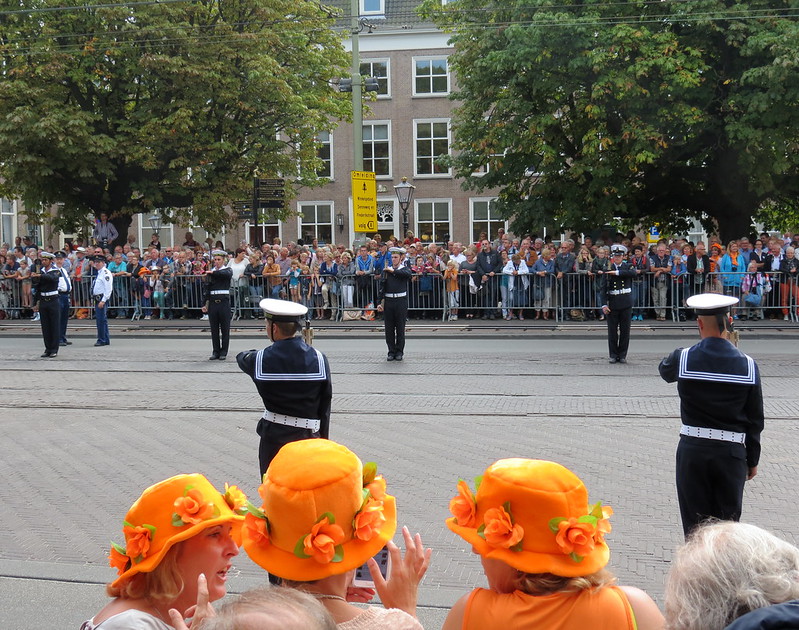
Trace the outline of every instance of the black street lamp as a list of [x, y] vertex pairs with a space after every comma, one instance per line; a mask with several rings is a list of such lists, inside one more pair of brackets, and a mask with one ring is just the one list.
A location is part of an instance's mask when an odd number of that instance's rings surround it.
[[407, 182], [407, 177], [402, 177], [400, 184], [393, 186], [402, 211], [403, 231], [403, 239], [407, 237], [408, 228], [409, 228], [408, 208], [412, 200], [415, 189], [415, 187]]

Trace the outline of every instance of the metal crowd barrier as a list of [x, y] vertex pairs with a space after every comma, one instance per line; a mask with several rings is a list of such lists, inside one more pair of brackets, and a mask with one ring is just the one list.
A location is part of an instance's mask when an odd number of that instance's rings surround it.
[[[600, 277], [582, 273], [569, 273], [558, 279], [553, 275], [541, 277], [533, 273], [515, 276], [499, 273], [482, 283], [480, 273], [470, 275], [462, 272], [458, 275], [458, 292], [447, 292], [445, 279], [439, 274], [414, 274], [408, 288], [409, 318], [441, 320], [548, 316], [558, 322], [602, 319]], [[688, 297], [699, 292], [725, 293], [739, 298], [741, 302], [731, 310], [738, 319], [762, 319], [769, 318], [799, 322], [799, 283], [795, 277], [785, 277], [779, 272], [766, 272], [772, 289], [761, 293], [759, 305], [746, 303], [748, 285], [744, 280], [749, 273], [708, 273], [700, 284], [690, 275], [663, 274], [656, 278], [652, 271], [637, 276], [632, 283], [633, 317], [679, 321], [692, 317], [692, 311], [684, 305]], [[233, 317], [246, 319], [263, 316], [258, 302], [265, 296], [301, 302], [308, 307], [313, 319], [349, 320], [379, 317], [376, 307], [382, 294], [382, 278], [379, 274], [366, 276], [348, 275], [336, 277], [311, 274], [290, 278], [285, 276], [275, 277], [242, 278], [230, 288]], [[152, 318], [171, 319], [200, 318], [205, 275], [162, 275], [162, 291], [157, 291], [154, 277], [115, 276], [113, 293], [109, 305], [109, 317], [136, 319]], [[0, 319], [31, 317], [35, 290], [30, 281], [13, 278], [0, 278]], [[72, 317], [93, 318], [94, 304], [90, 296], [92, 278], [72, 280], [71, 303]]]

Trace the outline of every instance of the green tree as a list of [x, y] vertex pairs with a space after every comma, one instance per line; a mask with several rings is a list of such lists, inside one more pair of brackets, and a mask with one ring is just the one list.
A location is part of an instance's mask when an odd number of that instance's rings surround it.
[[305, 186], [319, 185], [316, 135], [351, 115], [350, 103], [331, 88], [330, 80], [348, 73], [349, 58], [332, 26], [333, 17], [322, 5], [308, 0], [169, 0], [91, 7], [78, 0], [34, 0], [24, 3], [0, 0], [0, 173], [3, 194], [21, 197], [28, 205], [63, 203], [55, 227], [75, 228], [89, 215], [110, 214], [123, 238], [133, 214], [168, 208], [175, 222], [192, 220], [214, 232], [230, 220], [223, 205], [250, 197], [252, 175], [257, 172], [263, 177], [290, 176]]
[[618, 218], [627, 224], [659, 222], [664, 231], [683, 231], [694, 216], [725, 240], [750, 233], [753, 215], [764, 205], [795, 206], [799, 198], [799, 24], [793, 2], [700, 0], [641, 2], [515, 0], [487, 3], [480, 0], [458, 0], [443, 6], [436, 0], [427, 0], [421, 10], [451, 35], [455, 50], [449, 60], [457, 75], [458, 90], [452, 97], [462, 101], [453, 121], [456, 172], [472, 190], [499, 189], [498, 207], [515, 218], [514, 229], [523, 230], [554, 222], [565, 228], [586, 230]]

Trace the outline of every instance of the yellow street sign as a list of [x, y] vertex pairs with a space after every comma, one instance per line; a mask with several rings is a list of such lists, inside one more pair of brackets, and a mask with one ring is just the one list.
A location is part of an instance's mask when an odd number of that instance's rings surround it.
[[353, 207], [353, 232], [375, 232], [377, 228], [377, 197], [375, 172], [351, 171], [351, 176]]

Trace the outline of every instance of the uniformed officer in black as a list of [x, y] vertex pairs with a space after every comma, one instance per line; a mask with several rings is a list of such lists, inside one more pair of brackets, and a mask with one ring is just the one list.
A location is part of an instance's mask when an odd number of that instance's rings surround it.
[[208, 314], [213, 350], [209, 360], [225, 360], [229, 349], [230, 324], [232, 315], [230, 300], [230, 288], [233, 272], [231, 268], [225, 266], [226, 251], [218, 250], [212, 251], [213, 259], [213, 267], [206, 272], [208, 279], [205, 285], [206, 293], [202, 312]]
[[273, 345], [259, 351], [251, 350], [239, 353], [236, 358], [240, 369], [252, 377], [264, 405], [264, 413], [257, 426], [257, 432], [260, 437], [259, 457], [261, 480], [271, 461], [283, 445], [298, 440], [313, 438], [328, 438], [332, 391], [332, 384], [328, 362], [324, 354], [306, 343], [296, 334], [308, 309], [300, 304], [284, 300], [264, 299], [259, 303], [265, 314], [266, 328]]
[[611, 248], [611, 260], [606, 271], [598, 271], [601, 275], [602, 311], [606, 317], [608, 331], [609, 363], [625, 363], [628, 350], [633, 301], [632, 300], [632, 281], [637, 272], [623, 259], [628, 249], [620, 244], [614, 244]]
[[60, 308], [58, 296], [58, 289], [60, 272], [54, 263], [54, 254], [43, 251], [40, 255], [43, 264], [39, 274], [32, 274], [32, 284], [36, 287], [35, 298], [36, 302], [35, 309], [40, 315], [40, 321], [45, 348], [42, 358], [55, 358], [58, 353], [61, 328], [60, 321]]
[[405, 336], [408, 308], [408, 284], [412, 276], [412, 270], [406, 265], [404, 248], [390, 247], [391, 261], [384, 266], [383, 295], [383, 303], [378, 306], [378, 310], [384, 313], [385, 336], [388, 349], [387, 361], [402, 361], [404, 356]]
[[676, 484], [683, 528], [686, 536], [701, 522], [710, 517], [722, 520], [740, 520], [744, 483], [756, 475], [760, 452], [760, 434], [765, 423], [759, 370], [754, 360], [736, 348], [727, 338], [729, 331], [729, 307], [738, 303], [738, 298], [716, 294], [698, 294], [687, 299], [687, 306], [695, 309], [701, 341], [688, 349], [679, 348], [660, 362], [659, 373], [666, 382], [677, 382], [681, 403], [682, 424], [676, 458]]

